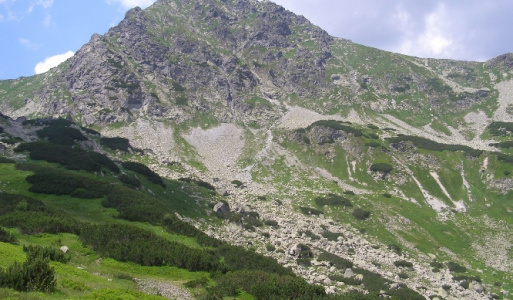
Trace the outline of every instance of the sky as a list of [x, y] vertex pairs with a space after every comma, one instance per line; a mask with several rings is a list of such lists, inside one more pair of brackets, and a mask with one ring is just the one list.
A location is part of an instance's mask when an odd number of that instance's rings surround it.
[[[334, 36], [349, 39], [356, 43], [413, 56], [482, 61], [513, 51], [513, 40], [511, 30], [513, 26], [513, 0], [321, 0], [272, 0], [276, 3], [297, 14], [302, 15]], [[156, 1], [153, 0], [0, 0], [0, 79], [10, 79], [42, 73], [57, 65], [71, 56], [96, 33], [103, 34], [122, 20], [126, 11], [136, 5], [144, 9]]]

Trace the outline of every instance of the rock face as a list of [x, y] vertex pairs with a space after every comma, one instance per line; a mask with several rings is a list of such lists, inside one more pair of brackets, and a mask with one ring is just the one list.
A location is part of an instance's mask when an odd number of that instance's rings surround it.
[[[35, 115], [39, 116], [70, 115], [83, 125], [102, 125], [118, 122], [130, 122], [142, 115], [151, 118], [179, 123], [194, 118], [197, 113], [209, 113], [221, 122], [238, 122], [246, 124], [271, 124], [279, 115], [278, 103], [291, 102], [322, 112], [332, 112], [354, 104], [379, 112], [402, 111], [423, 112], [427, 110], [441, 113], [462, 112], [497, 96], [495, 92], [481, 87], [493, 84], [488, 76], [471, 73], [481, 64], [471, 62], [425, 61], [368, 49], [347, 40], [333, 38], [301, 16], [296, 15], [269, 1], [245, 0], [190, 0], [184, 1], [160, 0], [146, 10], [135, 8], [127, 12], [125, 18], [103, 36], [96, 34], [67, 62], [47, 73], [36, 77], [41, 84], [33, 85], [30, 80], [22, 78], [9, 82], [4, 98], [9, 101], [0, 101], [0, 109], [11, 116]], [[507, 71], [511, 61], [511, 54], [486, 62], [485, 67]], [[417, 102], [411, 96], [423, 94], [426, 101]], [[19, 92], [15, 87], [20, 85], [28, 87]], [[399, 105], [394, 101], [397, 97], [404, 98]], [[467, 82], [461, 82], [461, 77], [473, 79]]]
[[[135, 8], [127, 12], [124, 20], [103, 36], [95, 34], [66, 64], [48, 76], [49, 84], [27, 99], [28, 104], [23, 112], [34, 111], [41, 115], [65, 114], [80, 115], [82, 124], [103, 124], [121, 121], [129, 122], [138, 114], [181, 121], [189, 118], [198, 111], [213, 111], [221, 121], [245, 120], [250, 119], [261, 123], [272, 119], [276, 109], [261, 98], [263, 89], [271, 91], [279, 88], [282, 94], [296, 93], [311, 97], [318, 95], [320, 90], [307, 88], [305, 83], [322, 87], [325, 83], [319, 80], [325, 75], [326, 59], [332, 56], [329, 46], [333, 39], [324, 31], [314, 26], [303, 17], [299, 17], [279, 6], [267, 1], [263, 2], [252, 0], [222, 1], [217, 0], [181, 1], [179, 6], [170, 0], [160, 0], [146, 10]], [[55, 89], [66, 91], [67, 96], [56, 99], [49, 94]], [[315, 52], [299, 45], [306, 39], [312, 41]], [[303, 28], [300, 36], [294, 28]], [[297, 58], [289, 57], [292, 52], [296, 54]], [[31, 106], [34, 101], [40, 104]]]
[[485, 289], [481, 283], [476, 281], [472, 281], [469, 286], [469, 289], [478, 293], [483, 293]]
[[228, 204], [224, 202], [219, 202], [214, 206], [213, 211], [219, 214], [223, 214], [222, 215], [230, 213], [230, 208]]

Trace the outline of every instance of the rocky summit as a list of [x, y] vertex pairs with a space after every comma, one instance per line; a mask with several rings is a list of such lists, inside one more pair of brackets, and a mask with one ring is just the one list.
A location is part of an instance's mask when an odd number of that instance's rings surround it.
[[[85, 139], [75, 134], [73, 150], [94, 151], [112, 159], [129, 175], [135, 168], [126, 162], [144, 163], [148, 168], [142, 172], [182, 183], [182, 191], [134, 184], [134, 178], [112, 174], [151, 196], [182, 195], [186, 189], [194, 209], [173, 208], [172, 214], [212, 237], [272, 258], [310, 284], [321, 285], [326, 294], [351, 297], [357, 292], [371, 297], [401, 299], [508, 299], [513, 288], [513, 99], [513, 54], [505, 54], [485, 62], [456, 61], [413, 57], [372, 48], [332, 36], [310, 22], [269, 1], [243, 0], [160, 0], [145, 10], [136, 7], [127, 12], [124, 20], [103, 35], [95, 34], [72, 58], [44, 74], [0, 82], [1, 129], [0, 152], [11, 163], [38, 160], [27, 143], [42, 139], [51, 144], [52, 135], [43, 129], [67, 118], [67, 126], [82, 133]], [[147, 294], [158, 286], [201, 298], [202, 292], [190, 294], [185, 287], [168, 288], [168, 283], [142, 279], [133, 281]], [[101, 210], [118, 209], [118, 218], [141, 222], [112, 202]], [[258, 289], [238, 286], [241, 299], [246, 296], [263, 299]], [[35, 192], [31, 194], [48, 205], [60, 206]], [[114, 197], [108, 193], [96, 196], [104, 204]], [[76, 216], [70, 205], [59, 208]], [[75, 130], [57, 129], [63, 136]], [[0, 220], [0, 225], [11, 228], [5, 218]], [[99, 259], [114, 256], [100, 253]]]

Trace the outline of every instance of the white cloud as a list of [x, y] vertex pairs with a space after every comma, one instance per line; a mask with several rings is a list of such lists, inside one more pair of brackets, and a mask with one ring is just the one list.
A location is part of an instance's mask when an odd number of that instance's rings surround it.
[[40, 74], [46, 72], [52, 68], [57, 66], [61, 63], [65, 61], [74, 55], [74, 51], [69, 51], [65, 53], [49, 57], [47, 57], [44, 61], [37, 63], [37, 64], [34, 69], [35, 73], [36, 74]]
[[33, 50], [38, 50], [40, 47], [40, 45], [36, 44], [25, 38], [19, 38], [18, 41], [20, 44], [28, 49]]
[[43, 25], [45, 26], [49, 26], [51, 22], [52, 18], [50, 15], [46, 15], [42, 22]]
[[451, 22], [451, 15], [446, 8], [444, 4], [440, 4], [432, 11], [424, 15], [417, 24], [409, 17], [407, 12], [398, 9], [393, 17], [399, 25], [397, 28], [400, 32], [402, 37], [399, 43], [392, 47], [391, 51], [423, 57], [443, 58], [448, 57], [456, 57], [461, 49], [460, 41], [454, 37], [457, 30]]
[[157, 0], [107, 0], [108, 4], [109, 3], [117, 2], [121, 4], [125, 7], [128, 8], [132, 8], [138, 6], [142, 8], [145, 8], [149, 6], [155, 2]]
[[43, 6], [43, 8], [47, 9], [51, 7], [53, 4], [54, 0], [37, 0], [36, 4]]

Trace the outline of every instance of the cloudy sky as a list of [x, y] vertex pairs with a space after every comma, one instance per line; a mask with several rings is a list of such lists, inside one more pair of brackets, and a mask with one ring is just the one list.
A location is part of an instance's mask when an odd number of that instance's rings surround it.
[[[272, 0], [296, 13], [304, 16], [333, 35], [350, 39], [354, 42], [390, 51], [422, 57], [428, 57], [483, 61], [501, 54], [513, 51], [513, 42], [511, 30], [513, 26], [513, 0], [432, 0], [426, 1], [408, 0]], [[109, 28], [121, 21], [127, 9], [135, 6], [146, 7], [152, 4], [154, 0], [0, 0], [0, 79], [9, 79], [41, 73], [73, 55], [95, 33], [104, 34]]]

